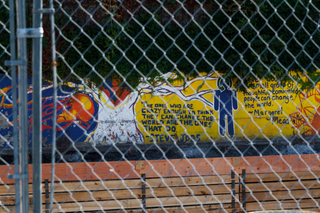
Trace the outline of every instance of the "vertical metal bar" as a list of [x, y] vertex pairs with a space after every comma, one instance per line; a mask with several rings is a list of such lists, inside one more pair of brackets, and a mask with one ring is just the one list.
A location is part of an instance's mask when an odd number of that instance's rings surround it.
[[47, 179], [45, 179], [45, 199], [46, 197], [45, 204], [45, 212], [48, 213], [49, 213], [49, 196], [50, 198], [49, 193], [49, 180]]
[[[13, 134], [14, 156], [14, 172], [15, 174], [19, 174], [19, 148], [18, 135], [18, 131], [17, 124], [18, 126], [17, 117], [17, 83], [16, 68], [15, 66], [11, 66], [12, 87], [12, 91], [13, 113]], [[10, 47], [11, 59], [13, 62], [16, 58], [16, 49], [15, 41], [16, 43], [15, 28], [15, 21], [14, 4], [13, 0], [9, 0], [10, 14]], [[15, 199], [16, 203], [15, 205], [16, 213], [20, 213], [20, 192], [19, 194], [20, 186], [20, 181], [16, 179], [15, 180]]]
[[[42, 210], [41, 181], [42, 183], [41, 172], [42, 150], [42, 142], [41, 144], [42, 137], [42, 133], [41, 129], [42, 123], [42, 119], [41, 115], [42, 109], [42, 101], [41, 103], [42, 95], [41, 91], [42, 83], [42, 37], [34, 37], [32, 45], [32, 66], [33, 72], [32, 76], [33, 92], [32, 129], [32, 148], [33, 180], [33, 213], [40, 213]], [[42, 0], [33, 0], [33, 29], [42, 28], [42, 13], [38, 11], [42, 10]]]
[[246, 210], [246, 195], [245, 184], [245, 180], [246, 172], [244, 168], [242, 171], [242, 205], [244, 210]]
[[49, 213], [49, 204], [50, 206], [49, 200], [46, 200], [45, 202], [46, 208], [45, 213]]
[[141, 175], [142, 179], [142, 184], [141, 182], [142, 190], [142, 199], [143, 211], [141, 212], [145, 213], [146, 211], [146, 187], [145, 183], [146, 179], [146, 175], [144, 174]]
[[[53, 79], [53, 116], [52, 120], [53, 124], [52, 139], [52, 148], [51, 165], [52, 163], [51, 172], [51, 177], [50, 198], [50, 212], [53, 212], [54, 182], [55, 161], [56, 138], [56, 119], [57, 93], [57, 68], [56, 55], [55, 36], [54, 15], [54, 13], [51, 13], [50, 19], [51, 23], [51, 33], [50, 31], [51, 37], [52, 58]], [[49, 5], [50, 3], [50, 9], [54, 10], [53, 1], [54, 0], [50, 0]]]
[[[25, 64], [18, 67], [19, 75], [19, 125], [20, 153], [20, 170], [22, 174], [28, 175], [28, 129], [27, 94], [27, 65]], [[20, 197], [22, 204], [20, 208], [20, 212], [29, 212], [28, 185], [28, 178], [24, 178], [21, 180], [20, 193]], [[26, 11], [25, 0], [17, 0], [17, 26], [18, 30], [26, 28]], [[25, 37], [20, 37], [18, 40], [18, 59], [23, 61], [27, 61], [27, 46]]]
[[234, 177], [235, 179], [235, 174], [233, 170], [231, 170], [231, 174], [232, 186], [232, 212], [234, 213], [236, 212], [235, 207], [235, 182]]
[[45, 179], [45, 198], [48, 199], [49, 197], [49, 180], [47, 179]]

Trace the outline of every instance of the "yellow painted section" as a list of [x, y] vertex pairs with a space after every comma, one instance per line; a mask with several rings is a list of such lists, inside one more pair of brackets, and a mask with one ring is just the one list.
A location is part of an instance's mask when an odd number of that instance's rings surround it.
[[79, 101], [82, 103], [83, 103], [83, 105], [84, 109], [89, 110], [92, 106], [92, 104], [89, 98], [85, 96], [81, 96]]
[[[169, 142], [174, 139], [186, 142], [191, 141], [190, 137], [197, 141], [221, 140], [230, 137], [238, 139], [255, 138], [291, 137], [298, 133], [304, 135], [309, 135], [316, 134], [320, 126], [318, 120], [320, 97], [319, 85], [307, 94], [301, 93], [295, 83], [289, 82], [283, 87], [276, 81], [267, 81], [265, 80], [253, 82], [256, 88], [245, 91], [237, 91], [233, 88], [236, 93], [237, 101], [235, 108], [229, 109], [232, 115], [232, 121], [228, 121], [227, 117], [220, 119], [221, 107], [217, 110], [214, 109], [214, 95], [222, 94], [227, 96], [233, 92], [229, 88], [229, 93], [223, 93], [217, 86], [218, 76], [210, 76], [217, 78], [208, 80], [199, 79], [191, 83], [184, 89], [177, 89], [177, 93], [168, 95], [143, 94], [135, 106], [136, 112], [136, 117], [139, 129], [145, 137], [145, 143], [151, 143], [155, 140], [158, 142]], [[218, 127], [225, 122], [225, 135], [221, 134]], [[182, 82], [174, 82], [174, 86], [182, 86]], [[196, 96], [191, 100], [187, 100], [187, 96]], [[201, 98], [194, 95], [202, 93]], [[226, 97], [221, 96], [221, 100]], [[234, 127], [234, 131], [232, 128], [232, 123]]]

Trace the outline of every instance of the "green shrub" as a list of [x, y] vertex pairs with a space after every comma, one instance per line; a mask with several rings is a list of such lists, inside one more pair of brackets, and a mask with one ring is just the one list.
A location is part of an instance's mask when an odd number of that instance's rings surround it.
[[[258, 78], [277, 79], [283, 82], [292, 80], [287, 71], [306, 72], [312, 81], [319, 82], [319, 76], [315, 69], [320, 68], [320, 61], [319, 48], [320, 44], [319, 19], [320, 1], [298, 0], [249, 0], [213, 0], [205, 7], [207, 15], [203, 15], [201, 19], [189, 22], [183, 26], [174, 21], [163, 23], [157, 12], [152, 16], [148, 12], [136, 11], [134, 19], [116, 18], [118, 22], [104, 14], [105, 19], [101, 21], [102, 29], [92, 22], [84, 24], [81, 30], [76, 23], [70, 22], [69, 17], [60, 12], [56, 13], [56, 24], [60, 30], [56, 44], [58, 52], [64, 57], [59, 59], [58, 74], [65, 82], [71, 79], [88, 78], [99, 86], [105, 78], [116, 78], [125, 79], [124, 83], [134, 88], [138, 85], [141, 77], [145, 76], [150, 77], [150, 84], [158, 76], [164, 73], [171, 72], [184, 73], [185, 77], [196, 76], [200, 72], [208, 73], [212, 71], [218, 71], [227, 78], [237, 79], [236, 86], [242, 89], [252, 86], [252, 81]], [[51, 67], [47, 65], [44, 69], [44, 76], [51, 77]], [[313, 82], [303, 82], [303, 88], [312, 88]], [[177, 6], [178, 1], [166, 1], [169, 5]], [[117, 10], [113, 7], [114, 17], [118, 17]], [[1, 20], [8, 15], [1, 14]], [[2, 37], [1, 43], [5, 42]]]

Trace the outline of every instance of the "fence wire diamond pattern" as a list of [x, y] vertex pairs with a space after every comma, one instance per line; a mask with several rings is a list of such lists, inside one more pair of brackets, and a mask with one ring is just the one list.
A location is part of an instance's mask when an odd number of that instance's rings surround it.
[[[319, 171], [320, 88], [319, 84], [320, 48], [320, 2], [309, 0], [230, 0], [198, 1], [162, 0], [139, 1], [123, 0], [84, 1], [54, 0], [54, 26], [56, 39], [50, 30], [50, 16], [43, 16], [44, 35], [43, 39], [42, 128], [42, 210], [56, 212], [246, 212], [284, 210], [319, 212]], [[15, 208], [13, 181], [7, 179], [7, 174], [12, 172], [13, 154], [12, 95], [12, 78], [8, 68], [1, 64], [0, 109], [0, 120], [1, 204], [1, 211], [10, 212]], [[1, 25], [0, 60], [4, 62], [10, 57], [9, 5], [8, 1], [1, 1]], [[28, 93], [29, 145], [31, 150], [32, 126], [32, 83], [30, 77]], [[52, 66], [56, 67], [58, 87], [53, 86]], [[53, 48], [57, 53], [57, 62], [50, 62]], [[44, 1], [44, 7], [49, 7], [50, 1]], [[29, 190], [30, 202], [34, 198]], [[30, 189], [33, 180], [29, 177]], [[32, 155], [29, 160], [32, 169]], [[28, 59], [32, 58], [30, 50]]]

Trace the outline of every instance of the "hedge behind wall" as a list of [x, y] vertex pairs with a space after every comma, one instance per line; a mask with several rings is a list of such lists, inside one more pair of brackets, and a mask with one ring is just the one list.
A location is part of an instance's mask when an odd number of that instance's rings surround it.
[[[319, 23], [320, 1], [298, 0], [271, 0], [267, 1], [259, 0], [237, 0], [183, 1], [165, 0], [161, 6], [158, 0], [144, 1], [142, 5], [138, 1], [126, 0], [122, 1], [106, 0], [100, 2], [91, 0], [82, 1], [81, 4], [71, 0], [56, 3], [56, 22], [57, 50], [64, 58], [59, 60], [58, 71], [60, 77], [64, 80], [78, 79], [77, 75], [82, 78], [88, 78], [97, 85], [101, 84], [103, 78], [117, 78], [121, 81], [122, 77], [126, 77], [126, 83], [135, 88], [139, 82], [140, 77], [145, 76], [151, 77], [150, 84], [155, 77], [167, 72], [174, 71], [180, 72], [187, 76], [194, 76], [201, 72], [208, 73], [215, 69], [229, 78], [243, 79], [243, 86], [239, 80], [237, 85], [243, 89], [251, 86], [251, 82], [257, 78], [275, 78], [284, 82], [292, 79], [286, 74], [291, 70], [298, 71], [308, 71], [308, 76], [314, 81], [320, 81], [317, 70], [320, 66], [320, 32], [318, 27]], [[43, 39], [44, 45], [44, 77], [51, 79], [51, 63], [47, 62], [51, 56], [50, 37]], [[49, 36], [49, 24], [48, 17], [44, 17], [45, 36]], [[1, 13], [0, 17], [2, 22], [7, 18], [8, 14]], [[312, 86], [312, 80], [303, 84], [304, 88]], [[5, 46], [8, 39], [3, 39], [0, 43]], [[175, 13], [172, 20], [170, 13]], [[44, 7], [48, 5], [45, 1]], [[94, 19], [89, 17], [90, 13]]]

